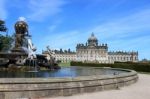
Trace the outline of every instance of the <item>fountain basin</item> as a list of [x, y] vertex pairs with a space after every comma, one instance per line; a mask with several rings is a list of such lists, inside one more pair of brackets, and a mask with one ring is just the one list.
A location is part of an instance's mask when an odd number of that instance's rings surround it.
[[[0, 99], [8, 99], [25, 98], [29, 98], [29, 97], [33, 98], [48, 97], [63, 96], [67, 96], [77, 94], [99, 91], [114, 89], [117, 89], [121, 87], [129, 85], [135, 83], [138, 79], [138, 77], [137, 72], [136, 72], [132, 70], [122, 69], [102, 68], [90, 68], [74, 67], [70, 67], [70, 69], [75, 68], [81, 70], [79, 69], [83, 70], [82, 69], [86, 71], [90, 70], [92, 71], [91, 75], [85, 75], [86, 73], [81, 73], [83, 74], [78, 75], [74, 75], [74, 73], [69, 72], [73, 75], [66, 76], [66, 75], [62, 77], [57, 76], [53, 77], [43, 77], [25, 78], [0, 78]], [[106, 72], [103, 74], [99, 73], [99, 70], [103, 70]], [[96, 73], [93, 72], [94, 69]], [[67, 72], [65, 71], [64, 71], [65, 73]], [[88, 74], [90, 74], [91, 73], [87, 73]]]

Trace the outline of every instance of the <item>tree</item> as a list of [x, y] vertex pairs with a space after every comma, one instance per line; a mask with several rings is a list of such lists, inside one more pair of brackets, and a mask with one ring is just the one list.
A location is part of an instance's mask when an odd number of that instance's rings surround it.
[[12, 46], [13, 39], [12, 36], [6, 36], [0, 35], [0, 51], [4, 51], [5, 52], [9, 50]]
[[[4, 36], [0, 34], [0, 51], [7, 51], [11, 48], [13, 40], [13, 37], [11, 36]], [[1, 20], [0, 21], [0, 32], [7, 32], [7, 29], [5, 25], [5, 21]]]
[[6, 32], [7, 30], [6, 25], [5, 27], [5, 22], [2, 20], [0, 20], [0, 32]]

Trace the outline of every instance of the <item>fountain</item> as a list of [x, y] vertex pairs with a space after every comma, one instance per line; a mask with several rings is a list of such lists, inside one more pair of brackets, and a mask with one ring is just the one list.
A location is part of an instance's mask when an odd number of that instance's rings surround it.
[[[36, 98], [47, 97], [62, 96], [75, 95], [73, 94], [85, 93], [114, 89], [118, 89], [121, 87], [129, 85], [134, 83], [138, 80], [138, 76], [136, 72], [132, 70], [121, 69], [88, 67], [73, 67], [75, 66], [69, 67], [63, 67], [60, 69], [55, 59], [53, 51], [48, 47], [47, 47], [50, 58], [48, 59], [43, 55], [39, 54], [35, 54], [36, 49], [32, 43], [31, 36], [29, 35], [27, 23], [23, 20], [20, 20], [16, 22], [15, 27], [15, 45], [11, 51], [10, 53], [2, 52], [0, 52], [0, 99], [7, 99]], [[45, 67], [45, 70], [40, 69]], [[23, 70], [22, 72], [22, 68], [26, 68]]]
[[14, 28], [15, 26], [15, 46], [13, 48], [10, 53], [2, 52], [0, 52], [0, 61], [1, 61], [0, 65], [1, 67], [3, 66], [8, 68], [14, 66], [26, 66], [27, 70], [32, 71], [37, 71], [41, 68], [39, 67], [46, 67], [48, 69], [52, 69], [50, 68], [56, 69], [60, 69], [60, 68], [53, 57], [49, 60], [47, 60], [45, 56], [41, 54], [36, 55], [35, 53], [36, 49], [32, 42], [31, 38], [31, 34], [30, 36], [28, 30], [28, 25], [25, 21], [24, 18], [21, 17], [19, 20], [19, 21], [16, 22]]

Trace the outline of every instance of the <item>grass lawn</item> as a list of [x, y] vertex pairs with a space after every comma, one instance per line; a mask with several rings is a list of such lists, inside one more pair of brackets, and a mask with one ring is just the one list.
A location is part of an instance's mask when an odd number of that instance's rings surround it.
[[70, 66], [70, 62], [66, 63], [59, 63], [59, 66]]

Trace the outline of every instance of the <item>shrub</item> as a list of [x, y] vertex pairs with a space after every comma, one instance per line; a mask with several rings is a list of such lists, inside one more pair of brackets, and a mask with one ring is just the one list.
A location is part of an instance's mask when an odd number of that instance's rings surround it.
[[108, 64], [94, 63], [89, 63], [77, 62], [73, 61], [69, 64], [72, 66], [78, 66], [93, 67], [106, 67], [117, 68], [130, 69], [141, 72], [150, 72], [150, 63], [140, 63], [126, 62], [116, 62], [113, 64]]

